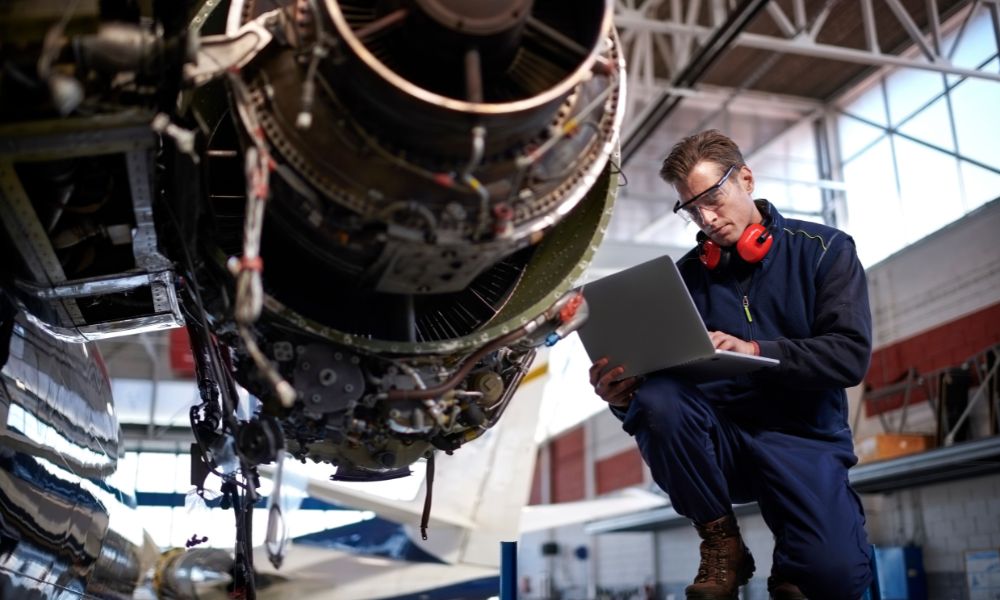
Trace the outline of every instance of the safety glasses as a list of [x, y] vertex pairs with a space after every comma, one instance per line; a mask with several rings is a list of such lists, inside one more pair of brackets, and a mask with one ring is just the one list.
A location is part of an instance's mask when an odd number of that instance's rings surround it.
[[722, 188], [733, 172], [739, 166], [734, 164], [728, 168], [718, 182], [685, 202], [677, 201], [673, 208], [674, 214], [679, 213], [688, 220], [697, 222], [701, 222], [701, 210], [708, 210], [713, 211], [720, 206], [724, 198]]

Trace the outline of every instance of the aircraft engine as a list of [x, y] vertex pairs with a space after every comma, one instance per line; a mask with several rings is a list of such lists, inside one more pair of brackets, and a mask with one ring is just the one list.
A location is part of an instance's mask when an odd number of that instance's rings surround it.
[[227, 13], [212, 13], [215, 2], [179, 16], [176, 2], [154, 2], [153, 20], [132, 16], [130, 3], [80, 1], [75, 15], [51, 11], [52, 22], [35, 35], [0, 14], [6, 84], [0, 91], [0, 179], [7, 249], [19, 258], [4, 276], [11, 297], [54, 335], [80, 341], [187, 324], [205, 403], [190, 414], [198, 440], [207, 448], [231, 417], [234, 378], [263, 402], [258, 416], [232, 426], [239, 456], [251, 465], [268, 462], [282, 445], [296, 456], [337, 464], [336, 478], [362, 480], [406, 475], [408, 465], [435, 448], [451, 452], [496, 424], [540, 345], [557, 341], [586, 319], [582, 297], [571, 290], [601, 238], [617, 188], [616, 146], [624, 109], [623, 62], [608, 0], [299, 0], [295, 2], [233, 1]]

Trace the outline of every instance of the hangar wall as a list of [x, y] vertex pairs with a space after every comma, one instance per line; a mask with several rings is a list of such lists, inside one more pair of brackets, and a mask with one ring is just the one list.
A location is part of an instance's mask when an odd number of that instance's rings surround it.
[[[899, 379], [911, 365], [924, 374], [951, 365], [957, 366], [982, 349], [1000, 344], [1000, 257], [993, 239], [1000, 228], [1000, 200], [996, 200], [868, 269], [875, 333], [875, 359], [866, 381], [874, 389]], [[694, 530], [683, 523], [654, 531], [585, 535], [580, 525], [526, 535], [522, 540], [520, 563], [523, 598], [544, 598], [547, 586], [564, 592], [562, 598], [601, 597], [599, 593], [615, 591], [643, 598], [648, 585], [656, 598], [683, 598], [683, 590], [698, 568], [698, 540]], [[864, 496], [871, 541], [879, 545], [917, 544], [923, 548], [929, 595], [933, 599], [966, 599], [964, 552], [970, 550], [1000, 547], [1000, 473]], [[550, 453], [550, 461], [537, 461], [536, 483], [548, 479], [560, 495], [544, 497], [537, 488], [532, 498], [539, 502], [584, 500], [630, 485], [653, 486], [630, 439], [610, 412], [603, 412], [546, 444], [541, 451]], [[905, 431], [934, 433], [934, 414], [925, 398], [913, 393], [909, 407], [886, 405], [862, 413], [856, 422], [856, 440], [882, 432], [884, 423], [897, 428], [906, 412]], [[744, 599], [767, 598], [766, 584], [773, 542], [758, 512], [739, 516], [744, 535], [757, 561], [757, 573], [744, 592]], [[974, 436], [990, 434], [985, 401], [972, 415]], [[862, 394], [860, 386], [850, 391], [853, 418], [857, 416]], [[544, 542], [555, 542], [554, 554], [543, 556], [541, 549]], [[593, 481], [590, 492], [568, 480]], [[559, 459], [563, 452], [575, 458], [564, 465]], [[588, 548], [586, 558], [578, 557], [580, 547]], [[587, 457], [582, 464], [574, 457]]]

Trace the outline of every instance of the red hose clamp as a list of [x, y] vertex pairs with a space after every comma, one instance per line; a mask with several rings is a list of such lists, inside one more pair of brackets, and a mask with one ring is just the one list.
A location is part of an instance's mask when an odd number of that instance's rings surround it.
[[559, 315], [561, 322], [568, 322], [573, 318], [584, 301], [584, 296], [580, 293], [576, 293], [560, 310]]

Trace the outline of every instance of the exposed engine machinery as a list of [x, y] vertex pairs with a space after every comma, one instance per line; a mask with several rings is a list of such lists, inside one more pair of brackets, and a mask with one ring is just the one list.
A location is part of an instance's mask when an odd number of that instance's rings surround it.
[[[624, 107], [622, 59], [607, 0], [299, 0], [295, 2], [233, 1], [227, 9], [153, 1], [148, 15], [128, 1], [53, 3], [17, 0], [0, 10], [0, 218], [3, 222], [1, 284], [15, 304], [56, 337], [81, 341], [186, 325], [192, 341], [203, 403], [191, 410], [192, 425], [209, 469], [219, 469], [224, 446], [235, 447], [244, 471], [272, 460], [278, 450], [336, 465], [337, 479], [370, 480], [406, 475], [408, 465], [436, 448], [452, 452], [496, 424], [540, 345], [554, 342], [580, 325], [587, 313], [581, 296], [570, 291], [601, 238], [618, 185], [614, 155]], [[235, 381], [261, 399], [261, 410], [249, 422], [235, 419]]]

